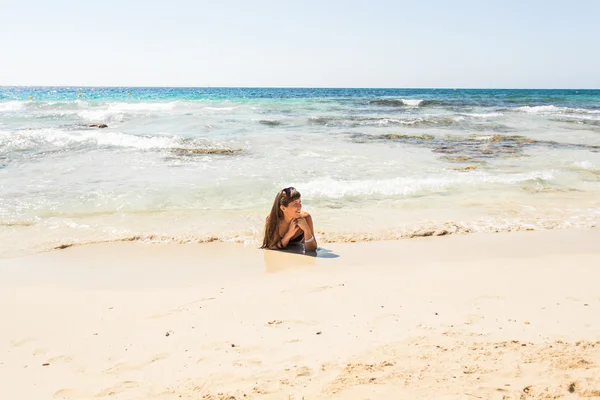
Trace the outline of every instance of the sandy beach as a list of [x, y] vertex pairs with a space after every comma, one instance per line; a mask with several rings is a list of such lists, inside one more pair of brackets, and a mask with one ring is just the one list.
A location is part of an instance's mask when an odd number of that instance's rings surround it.
[[600, 398], [600, 228], [569, 230], [460, 235], [377, 242], [326, 244], [317, 257], [261, 250], [240, 244], [209, 243], [198, 245], [115, 243], [80, 246], [27, 256], [0, 260], [0, 399], [308, 399], [549, 399]]

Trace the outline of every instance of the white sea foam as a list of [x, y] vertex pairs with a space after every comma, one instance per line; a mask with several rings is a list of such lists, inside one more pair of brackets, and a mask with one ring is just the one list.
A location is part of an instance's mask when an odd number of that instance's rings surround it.
[[566, 107], [564, 108], [568, 113], [579, 114], [593, 114], [597, 115], [600, 114], [600, 110], [587, 109], [575, 108], [570, 108]]
[[[413, 125], [423, 120], [422, 119], [416, 120], [402, 120], [393, 118], [367, 119], [363, 121], [357, 121], [352, 119], [344, 120], [341, 119], [337, 120], [328, 121], [322, 125], [328, 126], [332, 125], [345, 126], [379, 126], [386, 127], [384, 126], [405, 125]], [[311, 117], [309, 120], [312, 122], [319, 121], [319, 117]]]
[[423, 118], [415, 118], [417, 119], [407, 120], [401, 120], [399, 121], [402, 125], [413, 126], [411, 125], [416, 125], [420, 123], [425, 121], [425, 119]]
[[490, 113], [465, 113], [464, 115], [476, 118], [493, 118], [505, 115], [502, 113], [496, 112], [492, 112]]
[[86, 132], [80, 136], [86, 140], [92, 140], [101, 146], [106, 146], [127, 147], [141, 149], [164, 149], [177, 147], [180, 139], [165, 137], [147, 137], [115, 132], [104, 132], [97, 131], [93, 132]]
[[89, 108], [90, 104], [83, 100], [77, 100], [73, 101], [50, 101], [46, 102], [40, 101], [16, 101], [0, 102], [0, 112], [7, 112], [23, 110], [40, 115], [65, 115], [70, 112], [74, 112], [78, 110], [84, 110]]
[[59, 147], [65, 147], [71, 144], [87, 142], [94, 143], [100, 146], [106, 146], [125, 147], [143, 149], [161, 149], [181, 147], [180, 139], [175, 137], [155, 137], [141, 136], [115, 132], [95, 130], [87, 131], [66, 131], [55, 129], [43, 129], [37, 130], [13, 132], [12, 134], [0, 135], [0, 150], [31, 149], [42, 149], [46, 146]]
[[10, 132], [12, 131], [1, 132], [0, 137], [0, 151], [5, 152], [15, 151], [16, 150], [21, 151], [31, 149], [40, 149], [45, 147], [43, 146], [51, 145], [59, 147], [65, 147], [69, 142], [73, 142], [67, 133], [54, 129], [46, 129], [23, 131]]
[[35, 110], [64, 110], [66, 109], [71, 110], [86, 109], [91, 105], [86, 101], [78, 99], [74, 101], [63, 101], [35, 102], [29, 102], [25, 103], [27, 108]]
[[572, 114], [563, 116], [564, 119], [568, 121], [568, 120], [573, 121], [573, 120], [594, 121], [600, 121], [600, 114], [594, 114], [591, 113], [587, 114]]
[[553, 105], [549, 105], [547, 106], [525, 106], [516, 108], [517, 111], [526, 112], [526, 113], [535, 114], [543, 114], [563, 112], [565, 111], [565, 108], [560, 108]]
[[439, 192], [453, 187], [480, 186], [486, 184], [503, 184], [508, 185], [535, 180], [550, 181], [554, 179], [555, 171], [534, 171], [525, 173], [505, 174], [494, 175], [477, 171], [467, 174], [461, 172], [451, 173], [434, 177], [414, 178], [407, 178], [401, 177], [392, 179], [374, 180], [352, 180], [346, 181], [324, 178], [298, 184], [308, 196], [314, 196], [332, 198], [339, 198], [351, 196], [380, 195], [402, 195], [406, 196], [426, 192]]
[[83, 119], [87, 120], [88, 121], [104, 121], [106, 118], [110, 113], [106, 110], [87, 110], [83, 111], [81, 111], [78, 115]]
[[406, 106], [417, 107], [424, 101], [421, 99], [402, 99], [402, 101]]
[[587, 170], [595, 170], [600, 169], [594, 165], [595, 164], [587, 160], [583, 160], [585, 161], [581, 161], [573, 163], [573, 166]]
[[114, 112], [136, 112], [159, 111], [172, 110], [179, 102], [166, 102], [168, 103], [158, 102], [153, 103], [151, 102], [133, 103], [115, 102], [113, 103], [108, 103], [108, 110]]
[[177, 106], [178, 102], [158, 103], [124, 103], [114, 102], [101, 106], [91, 107], [83, 111], [79, 112], [79, 116], [86, 121], [95, 122], [100, 122], [115, 118], [118, 119], [128, 114], [149, 114], [157, 112], [164, 112], [173, 110]]
[[205, 110], [212, 111], [231, 111], [237, 109], [237, 106], [225, 107], [219, 107], [207, 106], [202, 108]]
[[546, 106], [524, 106], [516, 108], [517, 111], [524, 112], [532, 114], [542, 114], [540, 115], [557, 114], [600, 114], [600, 110], [584, 109], [579, 108], [561, 107], [557, 107], [553, 105]]
[[0, 102], [0, 112], [7, 112], [16, 111], [20, 110], [24, 108], [24, 102], [20, 101], [9, 101], [7, 102]]
[[[379, 120], [377, 120], [376, 124], [379, 125], [385, 126], [389, 125], [404, 124], [405, 121], [400, 120], [391, 118], [383, 118]], [[367, 123], [366, 123], [364, 124], [369, 124]]]
[[86, 121], [94, 122], [98, 122], [116, 119], [120, 119], [126, 116], [153, 115], [155, 114], [160, 115], [178, 110], [182, 112], [187, 112], [184, 110], [198, 110], [210, 113], [224, 113], [236, 110], [238, 106], [226, 106], [222, 107], [214, 106], [204, 106], [196, 103], [177, 101], [163, 103], [153, 103], [149, 102], [139, 103], [108, 103], [102, 106], [94, 106], [79, 112], [79, 116]]

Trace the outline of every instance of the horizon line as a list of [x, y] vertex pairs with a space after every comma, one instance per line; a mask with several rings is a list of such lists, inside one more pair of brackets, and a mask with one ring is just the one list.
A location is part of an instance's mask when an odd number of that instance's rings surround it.
[[449, 90], [600, 90], [600, 88], [560, 87], [458, 87], [449, 86], [447, 87], [355, 87], [347, 87], [341, 86], [337, 87], [319, 86], [176, 86], [160, 85], [156, 86], [134, 85], [130, 86], [118, 85], [0, 85], [0, 88], [127, 88], [150, 89], [162, 89], [166, 88], [181, 89], [356, 89], [363, 90], [367, 89], [376, 90]]

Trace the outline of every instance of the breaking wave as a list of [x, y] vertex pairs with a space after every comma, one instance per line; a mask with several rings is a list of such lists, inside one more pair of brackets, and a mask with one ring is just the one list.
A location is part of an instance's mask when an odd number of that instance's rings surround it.
[[554, 105], [546, 105], [544, 106], [526, 106], [518, 107], [514, 109], [515, 111], [533, 114], [545, 115], [566, 114], [600, 115], [600, 110], [594, 109], [573, 108], [567, 107], [558, 107]]
[[145, 136], [109, 131], [90, 130], [68, 131], [47, 128], [47, 129], [28, 130], [0, 133], [0, 153], [15, 151], [35, 150], [42, 151], [47, 149], [68, 148], [73, 145], [87, 145], [103, 147], [112, 147], [133, 148], [142, 150], [167, 149], [182, 155], [203, 154], [237, 154], [240, 149], [231, 149], [221, 146], [217, 143], [200, 140], [188, 139], [175, 136]]
[[329, 178], [323, 178], [307, 182], [300, 185], [307, 196], [321, 198], [337, 198], [376, 195], [399, 195], [406, 196], [430, 192], [441, 192], [453, 188], [477, 187], [489, 184], [497, 184], [512, 185], [518, 183], [534, 181], [552, 181], [557, 173], [553, 170], [535, 171], [523, 173], [505, 174], [494, 175], [484, 172], [477, 171], [469, 175], [450, 173], [427, 177], [400, 177], [391, 179], [373, 180], [337, 180]]
[[410, 99], [379, 99], [367, 101], [367, 104], [380, 106], [391, 107], [420, 107], [442, 105], [453, 105], [452, 103], [436, 100]]
[[350, 116], [336, 117], [314, 116], [308, 118], [308, 124], [313, 125], [351, 127], [374, 126], [372, 127], [399, 126], [415, 127], [420, 126], [438, 126], [440, 127], [456, 125], [464, 120], [460, 116], [456, 117], [434, 116], [408, 116], [404, 118], [384, 117]]
[[21, 110], [25, 107], [25, 103], [21, 101], [9, 101], [7, 102], [0, 102], [0, 113], [4, 112], [8, 112]]

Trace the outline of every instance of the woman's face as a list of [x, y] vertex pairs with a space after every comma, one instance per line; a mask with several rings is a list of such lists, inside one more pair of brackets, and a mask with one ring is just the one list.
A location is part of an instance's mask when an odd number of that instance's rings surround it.
[[299, 218], [301, 215], [302, 204], [301, 199], [297, 199], [289, 203], [287, 207], [283, 206], [281, 206], [284, 216], [287, 219], [292, 219]]

